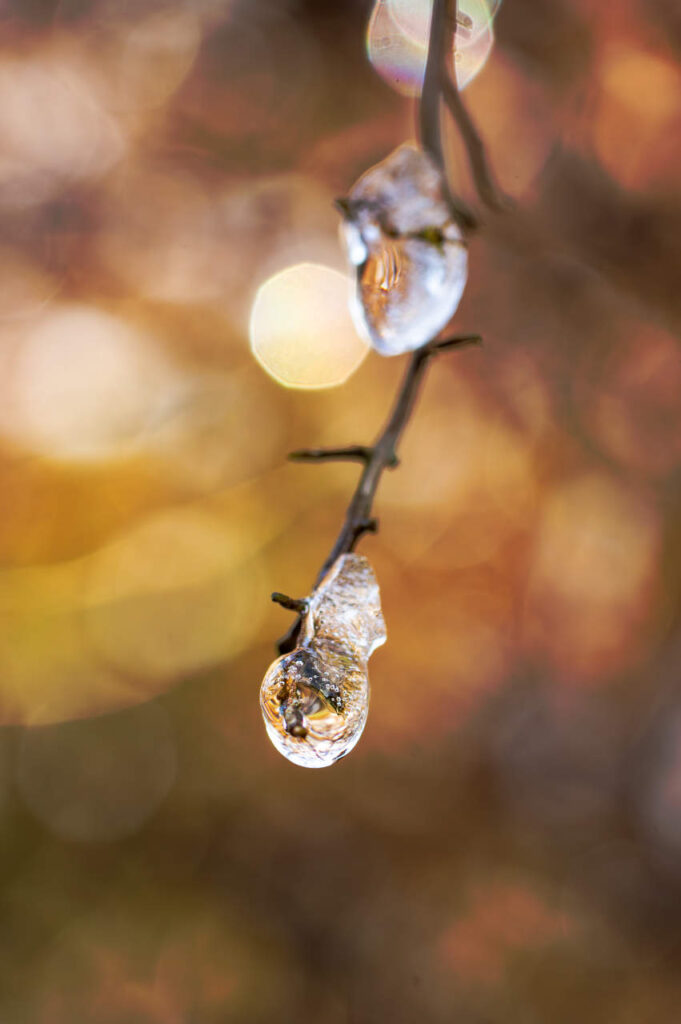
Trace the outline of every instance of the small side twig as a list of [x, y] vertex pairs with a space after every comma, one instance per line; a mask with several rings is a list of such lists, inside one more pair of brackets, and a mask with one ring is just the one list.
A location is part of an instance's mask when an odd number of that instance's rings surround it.
[[[302, 449], [291, 452], [287, 457], [290, 461], [314, 463], [330, 461], [358, 461], [365, 464], [370, 460], [373, 450], [370, 446], [353, 445], [342, 448], [316, 449]], [[399, 464], [399, 460], [396, 455], [393, 460], [389, 463], [388, 468], [396, 468]]]
[[369, 460], [372, 451], [369, 447], [358, 445], [353, 445], [342, 448], [324, 449], [302, 449], [291, 452], [287, 456], [290, 461], [307, 462], [340, 461], [357, 461], [365, 463]]
[[[370, 454], [366, 460], [356, 489], [348, 507], [343, 525], [333, 546], [318, 575], [315, 588], [340, 555], [352, 551], [361, 537], [368, 532], [375, 532], [378, 524], [372, 513], [373, 504], [382, 473], [395, 464], [397, 445], [411, 416], [426, 369], [431, 359], [441, 353], [452, 349], [481, 343], [479, 335], [458, 335], [453, 337], [431, 342], [417, 350], [412, 354], [393, 408], [385, 426], [372, 446], [364, 450]], [[295, 647], [300, 630], [301, 618], [300, 612], [288, 632], [281, 638], [277, 646], [280, 653], [286, 653]]]
[[271, 597], [273, 602], [278, 604], [288, 610], [294, 611], [301, 615], [305, 614], [308, 609], [308, 601], [305, 599], [294, 599], [280, 592], [272, 592]]

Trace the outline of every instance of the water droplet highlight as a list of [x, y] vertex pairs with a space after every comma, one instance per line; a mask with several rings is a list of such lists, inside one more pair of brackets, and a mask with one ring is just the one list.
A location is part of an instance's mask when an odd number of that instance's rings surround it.
[[320, 768], [330, 765], [347, 754], [359, 740], [367, 719], [369, 700], [368, 660], [372, 652], [386, 640], [385, 625], [381, 610], [379, 587], [368, 559], [356, 554], [346, 554], [339, 557], [310, 598], [302, 626], [299, 647], [272, 662], [261, 685], [260, 702], [267, 732], [274, 746], [290, 761], [304, 767]]

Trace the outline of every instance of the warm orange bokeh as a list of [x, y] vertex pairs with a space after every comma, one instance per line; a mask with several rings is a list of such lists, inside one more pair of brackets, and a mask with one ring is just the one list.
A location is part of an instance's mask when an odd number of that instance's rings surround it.
[[[673, 0], [594, 5], [590, 0], [508, 0], [495, 5], [494, 48], [464, 94], [510, 204], [502, 215], [480, 209], [456, 130], [443, 128], [452, 184], [482, 215], [470, 244], [468, 285], [452, 330], [482, 334], [484, 346], [446, 354], [433, 364], [400, 448], [401, 466], [383, 478], [376, 503], [381, 532], [360, 542], [380, 581], [389, 642], [371, 658], [372, 705], [366, 731], [351, 757], [312, 774], [287, 763], [269, 746], [258, 710], [258, 686], [289, 619], [269, 593], [306, 594], [337, 533], [359, 471], [357, 465], [292, 466], [285, 457], [295, 447], [368, 443], [384, 423], [404, 365], [354, 346], [338, 313], [338, 290], [305, 311], [289, 291], [269, 312], [268, 339], [316, 346], [293, 385], [337, 385], [320, 391], [280, 386], [253, 358], [248, 331], [257, 294], [291, 268], [314, 265], [346, 289], [334, 201], [369, 167], [414, 133], [414, 103], [389, 87], [369, 64], [364, 43], [372, 4], [363, 0], [6, 0], [0, 12], [0, 532], [0, 1020], [5, 1024], [299, 1024], [443, 1024], [658, 1024], [681, 1020], [678, 956], [681, 831], [680, 589], [681, 367], [679, 279], [680, 27]], [[421, 31], [428, 4], [392, 6], [409, 29]]]

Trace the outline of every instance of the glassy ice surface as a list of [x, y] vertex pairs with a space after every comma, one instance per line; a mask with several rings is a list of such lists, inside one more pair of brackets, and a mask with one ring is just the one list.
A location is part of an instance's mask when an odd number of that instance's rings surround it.
[[350, 307], [358, 331], [383, 355], [397, 355], [416, 348], [429, 341], [448, 323], [459, 304], [467, 279], [467, 251], [461, 230], [453, 219], [440, 172], [430, 158], [414, 146], [402, 145], [383, 161], [366, 172], [355, 184], [344, 202], [343, 234], [349, 260], [356, 267], [357, 287]]
[[[375, 69], [391, 86], [404, 95], [417, 95], [421, 89], [425, 70], [432, 6], [432, 0], [377, 0], [369, 22], [366, 41], [367, 53]], [[459, 0], [457, 28], [452, 56], [451, 70], [455, 71], [459, 89], [464, 89], [480, 71], [490, 55], [494, 43], [493, 19], [500, 5], [500, 0]]]
[[386, 634], [380, 603], [378, 583], [367, 558], [354, 554], [345, 554], [338, 559], [309, 599], [308, 611], [304, 617], [299, 646], [294, 651], [275, 660], [266, 673], [260, 692], [260, 704], [268, 734], [275, 747], [289, 760], [304, 767], [326, 767], [346, 755], [357, 743], [367, 719], [369, 700], [368, 660], [373, 650], [385, 642]]

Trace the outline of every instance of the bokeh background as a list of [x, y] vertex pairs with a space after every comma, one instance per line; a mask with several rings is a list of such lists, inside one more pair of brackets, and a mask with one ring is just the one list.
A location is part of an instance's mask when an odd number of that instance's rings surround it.
[[[342, 387], [319, 391], [285, 388], [265, 373], [249, 349], [248, 320], [258, 288], [280, 269], [307, 261], [343, 271], [332, 199], [413, 132], [413, 107], [373, 71], [364, 52], [369, 0], [2, 0], [0, 29], [0, 1017], [4, 1024], [139, 1024], [457, 1022], [464, 1024], [671, 1024], [681, 1018], [681, 433], [680, 268], [681, 20], [674, 0], [504, 0], [488, 65], [465, 92], [513, 211], [485, 221], [471, 245], [469, 284], [454, 327], [484, 334], [484, 348], [453, 353], [433, 366], [395, 471], [379, 491], [380, 534], [361, 543], [380, 579], [390, 640], [372, 659], [372, 710], [363, 740], [347, 760], [319, 773], [288, 765], [267, 742], [258, 707], [258, 686], [289, 616], [268, 601], [271, 589], [304, 595], [335, 536], [358, 469], [287, 465], [286, 452], [298, 446], [368, 442], [382, 425], [403, 365], [371, 354]], [[453, 132], [449, 156], [456, 190], [475, 200]]]

